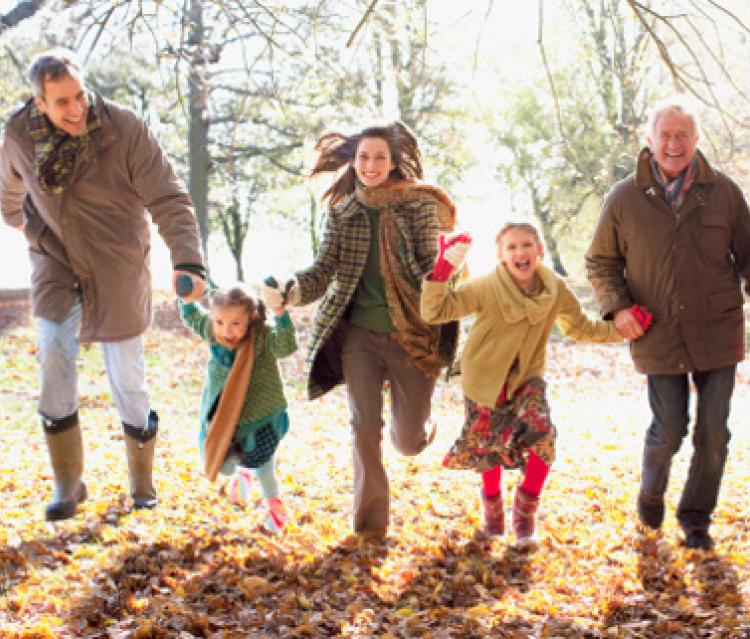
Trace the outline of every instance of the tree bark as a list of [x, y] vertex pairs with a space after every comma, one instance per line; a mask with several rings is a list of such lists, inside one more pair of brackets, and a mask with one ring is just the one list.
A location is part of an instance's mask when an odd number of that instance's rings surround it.
[[192, 0], [190, 6], [190, 24], [189, 51], [190, 59], [189, 82], [189, 192], [193, 202], [201, 236], [201, 240], [206, 262], [208, 262], [208, 198], [210, 166], [211, 162], [208, 146], [209, 121], [208, 116], [208, 93], [205, 82], [206, 62], [204, 47], [203, 0]]

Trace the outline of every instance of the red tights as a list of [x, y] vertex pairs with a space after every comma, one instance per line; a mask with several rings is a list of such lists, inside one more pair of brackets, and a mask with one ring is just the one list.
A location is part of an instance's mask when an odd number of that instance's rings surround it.
[[[529, 450], [523, 482], [521, 486], [526, 493], [534, 497], [539, 496], [541, 492], [549, 472], [549, 468], [533, 450]], [[489, 498], [499, 494], [502, 474], [502, 467], [498, 466], [482, 473], [482, 478], [484, 495]]]

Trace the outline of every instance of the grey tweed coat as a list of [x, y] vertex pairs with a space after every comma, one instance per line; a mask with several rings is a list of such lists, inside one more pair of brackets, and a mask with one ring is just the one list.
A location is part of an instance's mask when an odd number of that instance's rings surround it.
[[[329, 209], [323, 238], [317, 255], [312, 266], [295, 274], [300, 288], [301, 297], [300, 304], [305, 305], [323, 297], [316, 315], [308, 345], [307, 362], [309, 371], [308, 382], [308, 398], [313, 399], [321, 396], [343, 381], [340, 353], [346, 324], [345, 315], [363, 273], [370, 245], [370, 225], [366, 210], [353, 194]], [[394, 213], [401, 240], [398, 252], [407, 275], [417, 287], [432, 270], [436, 257], [440, 226], [437, 214], [437, 202], [427, 194], [417, 200], [394, 205]]]

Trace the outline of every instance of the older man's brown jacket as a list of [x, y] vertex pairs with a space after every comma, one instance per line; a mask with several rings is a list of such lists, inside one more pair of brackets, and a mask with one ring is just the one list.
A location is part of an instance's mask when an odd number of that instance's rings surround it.
[[91, 133], [88, 153], [78, 159], [71, 183], [60, 195], [43, 191], [33, 171], [33, 143], [27, 124], [29, 105], [17, 112], [8, 122], [0, 159], [0, 210], [5, 221], [14, 227], [24, 223], [32, 267], [32, 305], [35, 316], [58, 322], [64, 320], [79, 295], [84, 306], [80, 339], [87, 341], [116, 341], [136, 336], [144, 332], [151, 319], [150, 232], [145, 211], [149, 211], [170, 251], [173, 265], [184, 264], [203, 265], [198, 229], [189, 196], [165, 155], [143, 121], [130, 111], [98, 97], [92, 107], [101, 118], [101, 126]]
[[662, 188], [654, 181], [649, 162], [650, 152], [645, 148], [639, 156], [635, 174], [617, 183], [606, 198], [586, 259], [587, 272], [604, 318], [611, 318], [615, 311], [637, 304], [646, 305], [654, 315], [653, 325], [643, 337], [631, 342], [631, 352], [637, 371], [648, 374], [676, 374], [691, 371], [708, 371], [736, 363], [744, 358], [744, 327], [741, 277], [747, 285], [750, 274], [750, 213], [740, 188], [728, 177], [712, 168], [698, 151], [698, 173], [681, 207], [675, 212], [665, 201]]

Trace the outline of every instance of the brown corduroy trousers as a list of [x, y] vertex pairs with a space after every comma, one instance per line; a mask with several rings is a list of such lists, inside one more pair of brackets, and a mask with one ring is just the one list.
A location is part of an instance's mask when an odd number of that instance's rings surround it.
[[379, 333], [351, 325], [347, 331], [342, 352], [343, 371], [349, 402], [353, 440], [354, 484], [353, 525], [355, 532], [386, 529], [389, 523], [389, 484], [382, 457], [384, 385], [390, 381], [391, 415], [390, 435], [394, 446], [402, 455], [412, 456], [421, 452], [428, 444], [426, 425], [430, 415], [431, 401], [435, 381], [417, 369], [410, 357], [393, 334]]

